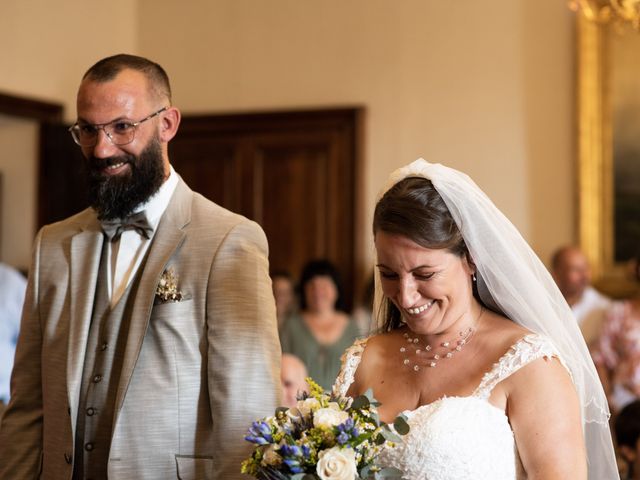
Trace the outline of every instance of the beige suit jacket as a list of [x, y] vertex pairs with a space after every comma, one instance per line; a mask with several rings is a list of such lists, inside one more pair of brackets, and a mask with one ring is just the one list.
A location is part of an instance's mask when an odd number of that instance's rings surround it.
[[[239, 479], [240, 461], [250, 454], [250, 445], [242, 439], [253, 419], [272, 414], [279, 400], [279, 368], [280, 350], [274, 304], [268, 272], [267, 241], [259, 225], [216, 205], [190, 190], [181, 179], [151, 244], [134, 303], [123, 368], [117, 388], [114, 425], [108, 468], [109, 479]], [[44, 227], [37, 235], [12, 380], [12, 397], [0, 427], [0, 479], [70, 479], [82, 373], [103, 239], [95, 211], [88, 209], [64, 221]], [[155, 291], [163, 271], [173, 267], [184, 300], [173, 303], [155, 303]]]

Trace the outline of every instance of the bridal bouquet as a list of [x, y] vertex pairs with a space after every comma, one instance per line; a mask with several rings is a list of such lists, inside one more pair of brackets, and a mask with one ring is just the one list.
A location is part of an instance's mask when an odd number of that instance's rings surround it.
[[376, 458], [384, 446], [393, 447], [399, 439], [398, 434], [404, 435], [410, 430], [404, 416], [397, 417], [394, 422], [394, 430], [379, 420], [376, 408], [379, 404], [373, 401], [369, 393], [354, 399], [338, 398], [324, 392], [320, 386], [308, 378], [307, 382], [310, 386], [310, 392], [298, 400], [296, 407], [289, 409], [282, 407], [276, 410], [275, 415], [253, 423], [245, 439], [256, 445], [254, 452], [242, 465], [241, 472], [262, 480], [310, 480], [401, 479], [402, 472], [394, 468], [384, 468], [376, 463]]

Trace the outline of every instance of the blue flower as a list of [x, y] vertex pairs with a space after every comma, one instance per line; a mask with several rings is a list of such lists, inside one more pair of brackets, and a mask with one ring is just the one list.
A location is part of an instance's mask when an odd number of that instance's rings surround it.
[[299, 446], [295, 445], [283, 445], [280, 449], [280, 454], [284, 457], [301, 457], [303, 456], [303, 452], [301, 448]]
[[265, 445], [273, 442], [273, 438], [271, 434], [271, 429], [269, 425], [265, 422], [253, 422], [251, 427], [248, 431], [248, 435], [244, 437], [247, 441], [261, 445]]
[[300, 465], [299, 461], [295, 459], [286, 459], [285, 458], [284, 463], [288, 466], [292, 473], [303, 473], [303, 469]]
[[342, 445], [346, 444], [349, 440], [349, 435], [345, 432], [343, 431], [338, 435], [336, 439], [339, 444]]
[[302, 445], [302, 447], [301, 447], [304, 458], [309, 458], [310, 456], [311, 450], [309, 446], [307, 445]]

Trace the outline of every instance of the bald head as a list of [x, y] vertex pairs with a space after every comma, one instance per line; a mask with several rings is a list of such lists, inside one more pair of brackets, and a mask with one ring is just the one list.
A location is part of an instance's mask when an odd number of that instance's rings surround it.
[[572, 305], [580, 300], [586, 288], [591, 282], [590, 270], [588, 260], [582, 251], [577, 246], [566, 246], [557, 250], [552, 257], [552, 274], [558, 286], [568, 303]]
[[89, 81], [99, 83], [103, 83], [113, 81], [123, 70], [132, 70], [140, 73], [145, 77], [147, 84], [148, 95], [155, 101], [167, 104], [171, 104], [171, 90], [169, 78], [165, 70], [157, 63], [143, 57], [126, 54], [118, 54], [102, 59], [90, 67], [83, 77], [83, 81]]
[[297, 402], [298, 393], [307, 392], [309, 388], [306, 382], [307, 370], [303, 362], [297, 357], [291, 354], [285, 353], [282, 355], [281, 370], [281, 381], [284, 406], [291, 407], [295, 406]]

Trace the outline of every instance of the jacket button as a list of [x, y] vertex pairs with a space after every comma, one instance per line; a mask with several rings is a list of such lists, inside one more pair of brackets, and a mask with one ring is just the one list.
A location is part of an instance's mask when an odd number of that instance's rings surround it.
[[72, 457], [69, 453], [65, 453], [64, 456], [65, 460], [67, 464], [71, 464], [72, 462]]
[[92, 451], [94, 448], [94, 444], [90, 442], [87, 442], [84, 447], [86, 451]]

